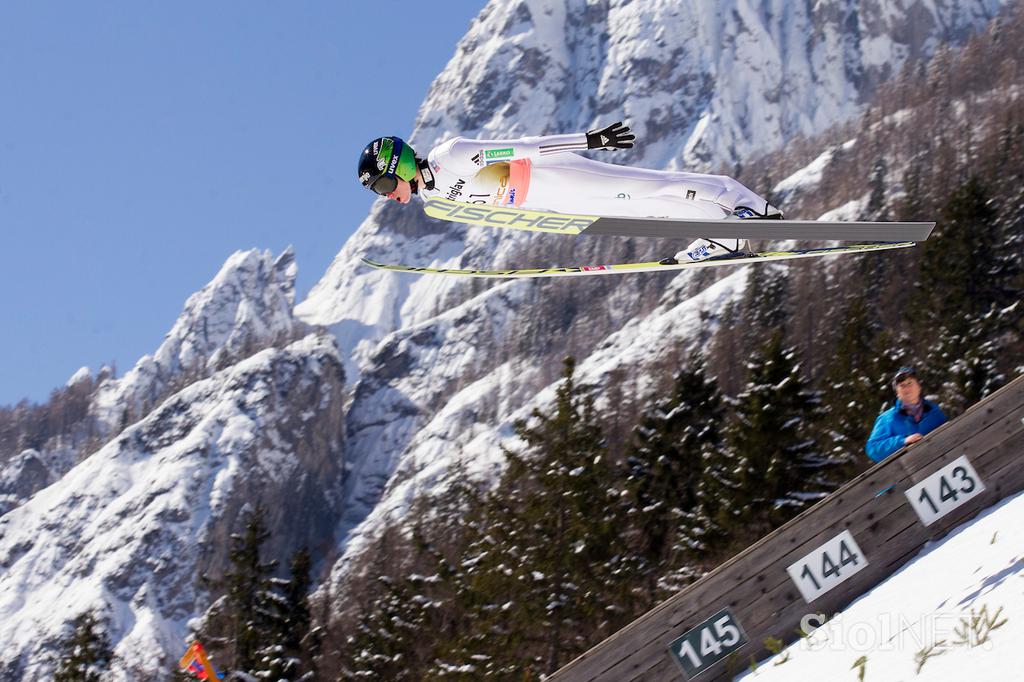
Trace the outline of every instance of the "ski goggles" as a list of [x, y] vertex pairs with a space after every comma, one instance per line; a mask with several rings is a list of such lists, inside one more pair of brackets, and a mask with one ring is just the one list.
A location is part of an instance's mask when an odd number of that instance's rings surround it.
[[378, 195], [385, 196], [394, 191], [397, 187], [397, 179], [395, 175], [381, 174], [367, 182], [366, 186]]

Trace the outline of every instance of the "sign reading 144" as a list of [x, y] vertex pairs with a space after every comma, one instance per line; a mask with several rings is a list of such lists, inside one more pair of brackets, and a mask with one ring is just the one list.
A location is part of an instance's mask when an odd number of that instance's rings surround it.
[[787, 568], [787, 571], [800, 591], [806, 602], [810, 603], [867, 566], [868, 562], [850, 532], [847, 529]]

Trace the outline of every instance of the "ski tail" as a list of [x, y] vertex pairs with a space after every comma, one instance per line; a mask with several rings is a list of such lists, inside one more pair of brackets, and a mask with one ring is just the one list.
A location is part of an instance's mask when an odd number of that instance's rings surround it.
[[689, 239], [706, 238], [710, 235], [721, 235], [733, 238], [775, 241], [789, 240], [812, 241], [844, 241], [869, 242], [926, 241], [935, 226], [935, 222], [894, 222], [777, 220], [757, 219], [707, 221], [642, 218], [623, 218], [601, 217], [583, 229], [582, 234], [656, 238]]

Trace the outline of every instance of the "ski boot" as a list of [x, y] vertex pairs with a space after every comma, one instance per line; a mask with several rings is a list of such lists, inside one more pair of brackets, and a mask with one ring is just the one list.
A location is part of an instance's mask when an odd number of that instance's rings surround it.
[[685, 249], [677, 253], [674, 257], [664, 259], [659, 263], [670, 265], [682, 263], [731, 258], [749, 255], [749, 241], [745, 239], [720, 239], [714, 240], [701, 238], [693, 242]]
[[781, 220], [784, 214], [778, 209], [766, 202], [764, 212], [760, 213], [749, 207], [745, 206], [737, 206], [727, 218], [732, 220], [753, 219]]

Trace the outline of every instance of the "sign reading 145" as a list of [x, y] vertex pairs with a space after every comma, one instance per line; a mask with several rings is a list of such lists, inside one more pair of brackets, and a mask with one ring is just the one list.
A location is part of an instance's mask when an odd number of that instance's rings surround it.
[[671, 643], [669, 647], [671, 653], [689, 678], [693, 678], [747, 643], [746, 637], [739, 625], [728, 609], [724, 609], [693, 628]]
[[850, 532], [846, 530], [787, 568], [787, 571], [800, 591], [806, 602], [811, 602], [864, 568], [868, 563]]
[[905, 492], [906, 496], [921, 520], [926, 526], [931, 524], [985, 490], [984, 484], [971, 465], [964, 454]]

